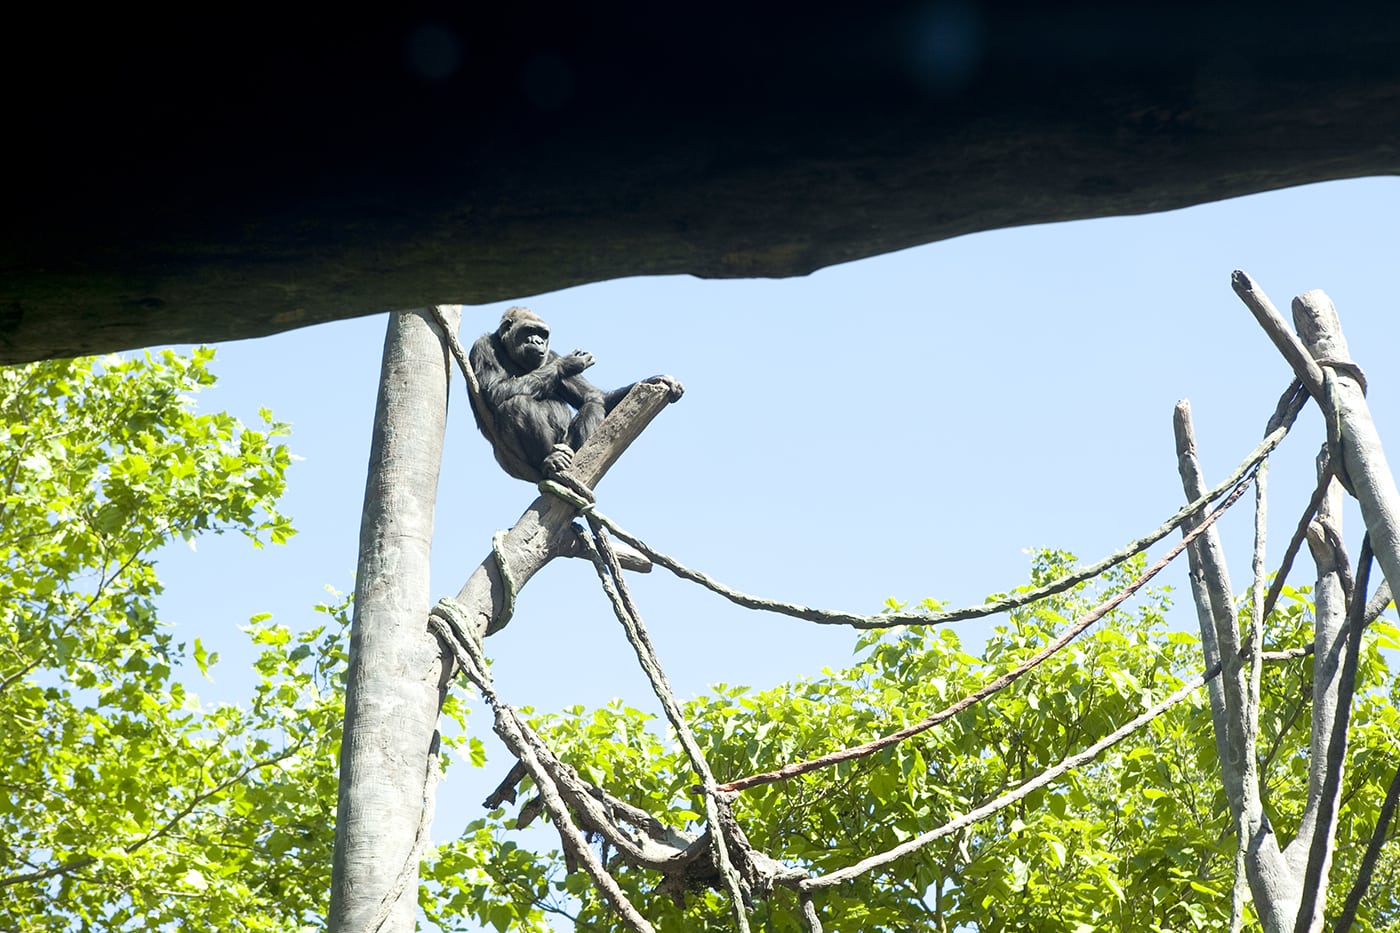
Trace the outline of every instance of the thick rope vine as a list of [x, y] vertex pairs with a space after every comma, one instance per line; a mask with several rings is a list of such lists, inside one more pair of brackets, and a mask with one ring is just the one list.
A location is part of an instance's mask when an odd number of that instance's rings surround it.
[[[704, 758], [667, 683], [605, 534], [610, 525], [592, 502], [583, 502], [570, 490], [545, 481], [540, 488], [567, 498], [585, 512], [592, 533], [589, 552], [604, 588], [697, 775], [701, 777], [716, 864], [730, 893], [739, 929], [748, 929], [742, 907], [744, 894], [724, 840], [718, 804], [729, 802], [718, 793], [789, 777], [764, 775], [716, 786]], [[1070, 770], [1084, 764], [1189, 696], [1215, 672], [1186, 684], [1172, 696], [1081, 753], [1068, 758], [1002, 796], [940, 827], [845, 869], [819, 876], [775, 879], [777, 884], [797, 888], [802, 895], [802, 915], [810, 930], [821, 930], [810, 896], [811, 892], [830, 887], [885, 865], [1011, 805]], [[1252, 477], [1246, 477], [1217, 508], [1187, 534], [1169, 553], [1112, 598], [1089, 612], [1037, 655], [970, 696], [917, 729], [875, 741], [883, 748], [926, 729], [1005, 687], [1069, 643], [1071, 639], [1131, 596], [1185, 549], [1243, 495]], [[834, 762], [816, 761], [796, 764], [797, 774]], [[855, 753], [872, 754], [869, 744], [856, 747]], [[638, 547], [658, 564], [656, 552]]]
[[1245, 481], [1197, 526], [1152, 566], [1107, 600], [1087, 612], [1037, 653], [962, 699], [914, 724], [861, 745], [847, 748], [816, 758], [788, 764], [776, 770], [750, 775], [720, 785], [719, 790], [738, 791], [790, 778], [825, 767], [868, 756], [941, 724], [1006, 687], [1057, 653], [1076, 637], [1136, 593], [1181, 553], [1243, 495], [1249, 484]]
[[864, 615], [818, 608], [763, 598], [739, 591], [653, 548], [598, 510], [595, 502], [552, 480], [541, 481], [539, 489], [557, 496], [603, 524], [615, 536], [676, 576], [699, 585], [742, 607], [784, 615], [820, 624], [845, 625], [864, 630], [891, 628], [903, 625], [938, 625], [989, 617], [1057, 595], [1098, 576], [1151, 547], [1237, 487], [1282, 441], [1309, 397], [1296, 382], [1283, 392], [1265, 437], [1222, 482], [1176, 512], [1154, 530], [1100, 560], [1076, 570], [1055, 581], [980, 604], [950, 611], [891, 613]]
[[[549, 478], [540, 484], [540, 490], [565, 500], [587, 519], [589, 534], [579, 528], [584, 554], [592, 560], [601, 583], [700, 783], [698, 788], [704, 799], [711, 857], [729, 898], [737, 930], [749, 930], [745, 907], [757, 880], [798, 890], [803, 920], [810, 932], [822, 929], [811, 894], [875, 870], [1008, 807], [1072, 769], [1086, 763], [1189, 696], [1216, 672], [1198, 677], [1115, 732], [1006, 793], [936, 829], [846, 868], [822, 875], [772, 873], [764, 880], [754, 868], [755, 853], [732, 837], [739, 832], [729, 809], [729, 794], [870, 754], [931, 728], [1005, 688], [1058, 652], [1078, 635], [1137, 592], [1239, 500], [1269, 454], [1286, 435], [1307, 396], [1294, 385], [1283, 395], [1265, 438], [1224, 483], [1185, 506], [1160, 527], [1111, 556], [1050, 584], [984, 605], [948, 612], [861, 616], [772, 601], [743, 594], [654, 550], [601, 513], [590, 490]], [[1034, 656], [953, 705], [908, 728], [832, 754], [721, 784], [717, 783], [664, 674], [607, 536], [611, 532], [658, 564], [737, 603], [823, 623], [869, 628], [957, 621], [997, 614], [1060, 593], [1125, 561], [1197, 516], [1224, 494], [1225, 498], [1149, 569], [1083, 616]], [[434, 627], [458, 655], [463, 670], [497, 713], [497, 731], [534, 780], [571, 861], [582, 865], [631, 929], [648, 929], [610, 874], [586, 846], [560, 787], [567, 784], [549, 773], [565, 767], [492, 690], [478, 643], [465, 635], [463, 618], [454, 621], [450, 601], [444, 601], [448, 611], [435, 610]], [[508, 607], [513, 605], [514, 590], [497, 535], [492, 544]], [[573, 811], [589, 807], [586, 797], [575, 793]], [[735, 862], [735, 855], [743, 856], [743, 872]]]
[[515, 710], [502, 702], [494, 689], [482, 648], [472, 633], [476, 631], [467, 620], [467, 612], [455, 600], [443, 599], [430, 613], [429, 625], [452, 650], [461, 670], [491, 707], [495, 715], [495, 731], [532, 777], [567, 852], [584, 867], [609, 903], [628, 926], [637, 933], [654, 933], [654, 928], [636, 909], [603, 864], [573, 821], [554, 781], [539, 761], [524, 734], [523, 724]]
[[504, 627], [513, 617], [518, 587], [512, 575], [507, 558], [503, 550], [503, 545], [507, 532], [499, 529], [492, 537], [492, 555], [501, 581], [502, 595], [502, 604], [499, 612], [490, 625], [492, 631]]
[[693, 769], [700, 779], [715, 861], [729, 895], [737, 929], [744, 933], [749, 929], [745, 907], [748, 897], [732, 859], [721, 823], [721, 808], [728, 809], [729, 803], [716, 789], [713, 773], [670, 687], [647, 631], [627, 588], [620, 564], [603, 527], [592, 513], [586, 515], [592, 532], [589, 552], [602, 585], [649, 681]]

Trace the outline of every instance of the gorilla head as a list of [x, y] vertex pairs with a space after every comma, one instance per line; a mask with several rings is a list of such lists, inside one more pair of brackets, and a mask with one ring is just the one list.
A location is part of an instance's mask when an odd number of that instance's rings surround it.
[[540, 367], [549, 356], [549, 344], [550, 328], [546, 323], [527, 308], [516, 306], [508, 309], [503, 316], [496, 333], [497, 338], [509, 359], [517, 365], [522, 373], [532, 371]]

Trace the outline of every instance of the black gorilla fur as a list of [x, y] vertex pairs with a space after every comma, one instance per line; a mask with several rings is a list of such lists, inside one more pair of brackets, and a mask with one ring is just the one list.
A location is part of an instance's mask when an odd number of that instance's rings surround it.
[[[480, 388], [481, 401], [493, 424], [478, 416], [478, 424], [493, 447], [497, 461], [510, 476], [535, 483], [572, 465], [572, 455], [631, 388], [632, 384], [606, 393], [583, 378], [581, 373], [595, 362], [591, 354], [579, 349], [564, 357], [548, 348], [550, 327], [530, 310], [518, 306], [507, 309], [496, 331], [480, 336], [471, 349], [470, 362]], [[670, 387], [672, 401], [679, 398], [684, 389], [670, 376], [652, 377]]]

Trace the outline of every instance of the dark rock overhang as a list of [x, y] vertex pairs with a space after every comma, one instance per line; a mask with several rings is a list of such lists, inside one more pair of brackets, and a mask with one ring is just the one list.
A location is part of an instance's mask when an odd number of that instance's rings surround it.
[[77, 17], [65, 8], [4, 38], [10, 187], [0, 239], [0, 362], [163, 344], [251, 337], [338, 318], [436, 302], [486, 303], [619, 276], [678, 273], [715, 277], [781, 276], [974, 231], [1039, 222], [1160, 210], [1301, 183], [1400, 171], [1400, 11], [1387, 5], [1290, 10], [1277, 4], [1030, 2], [1026, 3], [765, 4], [557, 3], [395, 6], [368, 19], [322, 18], [292, 9], [205, 11], [138, 20], [131, 8]]

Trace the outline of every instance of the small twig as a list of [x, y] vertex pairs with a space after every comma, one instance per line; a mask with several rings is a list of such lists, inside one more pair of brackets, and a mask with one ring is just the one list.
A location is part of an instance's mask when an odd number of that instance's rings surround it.
[[94, 864], [99, 860], [95, 857], [87, 854], [55, 866], [0, 878], [0, 889], [19, 884], [43, 881], [51, 878], [81, 870]]
[[[145, 548], [137, 548], [113, 571], [109, 574], [104, 570], [92, 592], [81, 606], [57, 630], [58, 635], [65, 634], [81, 623], [92, 611], [96, 605], [107, 593], [108, 587], [117, 581], [145, 553]], [[57, 638], [50, 638], [40, 650], [17, 670], [0, 679], [0, 693], [7, 692], [10, 687], [41, 665], [50, 661], [51, 645], [56, 642]]]
[[[1276, 759], [1285, 746], [1287, 738], [1297, 724], [1305, 710], [1310, 711], [1312, 698], [1300, 695], [1288, 716], [1281, 718], [1268, 752], [1261, 756], [1260, 773], [1269, 773]], [[1314, 653], [1314, 646], [1310, 645], [1305, 648], [1293, 649], [1299, 652], [1299, 657]], [[1264, 652], [1264, 661], [1269, 662], [1271, 653]]]

